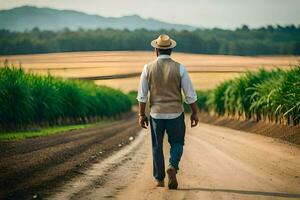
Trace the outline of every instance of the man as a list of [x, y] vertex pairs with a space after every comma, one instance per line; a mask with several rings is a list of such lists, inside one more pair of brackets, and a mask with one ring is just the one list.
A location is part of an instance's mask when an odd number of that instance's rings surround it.
[[163, 149], [163, 139], [165, 130], [168, 136], [168, 141], [171, 147], [170, 152], [169, 166], [167, 169], [168, 179], [168, 185], [169, 189], [177, 189], [178, 185], [176, 174], [179, 169], [178, 165], [182, 155], [184, 142], [185, 132], [184, 112], [182, 102], [181, 88], [185, 95], [185, 100], [189, 105], [192, 113], [190, 118], [191, 122], [191, 127], [195, 127], [198, 123], [196, 103], [197, 97], [187, 71], [183, 65], [175, 61], [170, 57], [172, 50], [176, 45], [176, 42], [167, 35], [163, 34], [151, 42], [152, 47], [154, 47], [157, 57], [157, 59], [144, 66], [141, 76], [139, 89], [137, 99], [139, 102], [139, 123], [142, 128], [147, 128], [148, 124], [148, 119], [145, 113], [145, 109], [148, 98], [148, 90], [150, 93], [150, 120], [152, 144], [153, 156], [153, 175], [157, 182], [157, 187], [164, 187], [165, 171]]

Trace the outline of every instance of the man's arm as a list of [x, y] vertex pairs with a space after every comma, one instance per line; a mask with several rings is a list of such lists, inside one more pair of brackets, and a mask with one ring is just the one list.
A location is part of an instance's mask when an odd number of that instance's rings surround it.
[[141, 127], [147, 129], [148, 123], [148, 119], [145, 113], [146, 103], [148, 99], [148, 93], [149, 87], [148, 89], [147, 72], [147, 66], [145, 65], [142, 73], [140, 78], [140, 82], [137, 99], [139, 102], [139, 123]]
[[197, 113], [197, 106], [196, 102], [197, 100], [197, 96], [195, 91], [188, 73], [183, 65], [181, 65], [181, 75], [182, 75], [181, 79], [181, 83], [182, 87], [185, 97], [186, 102], [189, 106], [191, 111], [191, 118], [190, 116], [191, 123], [191, 127], [196, 127], [199, 121]]

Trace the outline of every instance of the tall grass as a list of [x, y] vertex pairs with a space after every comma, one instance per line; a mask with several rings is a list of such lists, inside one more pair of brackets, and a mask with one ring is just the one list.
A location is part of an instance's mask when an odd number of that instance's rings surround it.
[[257, 72], [248, 72], [237, 78], [223, 82], [211, 92], [203, 93], [201, 94], [205, 96], [204, 100], [199, 99], [198, 101], [203, 101], [199, 106], [210, 112], [212, 112], [220, 116], [227, 116], [246, 119], [265, 120], [277, 123], [283, 123], [293, 125], [299, 125], [300, 121], [300, 66], [296, 66], [287, 72], [279, 69], [268, 71], [262, 69]]
[[128, 94], [127, 94], [130, 99], [132, 104], [135, 105], [139, 104], [138, 103], [137, 98], [136, 100], [138, 93], [137, 91], [129, 91]]
[[251, 111], [256, 119], [259, 120], [263, 119], [276, 122], [290, 124], [295, 125], [299, 124], [300, 120], [300, 67], [298, 66], [289, 71], [283, 72], [284, 71], [279, 71], [266, 81], [260, 84], [256, 85], [253, 89], [253, 103], [251, 106]]
[[11, 130], [22, 129], [29, 126], [36, 125], [54, 125], [66, 123], [70, 124], [77, 123], [83, 123], [101, 117], [114, 117], [122, 113], [130, 110], [132, 104], [128, 96], [117, 90], [103, 86], [98, 86], [91, 82], [65, 79], [51, 76], [41, 76], [24, 72], [21, 68], [17, 68], [5, 66], [0, 68], [0, 126], [1, 130]]
[[197, 93], [197, 102], [196, 102], [198, 107], [200, 111], [207, 112], [209, 111], [208, 102], [210, 91], [208, 90], [204, 91], [199, 91], [195, 92]]

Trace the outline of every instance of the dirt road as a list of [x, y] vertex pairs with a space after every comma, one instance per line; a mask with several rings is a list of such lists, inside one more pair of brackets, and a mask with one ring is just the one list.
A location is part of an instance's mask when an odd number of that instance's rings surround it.
[[[183, 199], [256, 199], [300, 199], [300, 151], [299, 147], [281, 142], [272, 138], [216, 126], [201, 123], [197, 128], [192, 129], [188, 128], [187, 133], [185, 149], [181, 164], [181, 170], [178, 174], [179, 184], [179, 189], [175, 191], [164, 188], [155, 188], [152, 176], [152, 163], [149, 130], [141, 131], [139, 135], [132, 143], [105, 160], [94, 164], [91, 168], [85, 171], [79, 176], [60, 188], [55, 189], [48, 199], [96, 199], [153, 200], [168, 199], [172, 200]], [[168, 154], [168, 146], [165, 142], [165, 154]]]

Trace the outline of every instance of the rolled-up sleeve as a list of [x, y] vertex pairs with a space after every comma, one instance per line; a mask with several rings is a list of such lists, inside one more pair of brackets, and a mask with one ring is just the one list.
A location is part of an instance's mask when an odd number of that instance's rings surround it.
[[139, 102], [143, 102], [146, 103], [148, 99], [148, 89], [149, 91], [147, 76], [147, 65], [145, 65], [140, 77], [140, 81], [139, 86], [137, 99]]
[[189, 104], [193, 103], [197, 101], [197, 95], [195, 91], [191, 80], [187, 71], [183, 65], [180, 66], [181, 81], [182, 89], [185, 96], [185, 100], [187, 104]]

